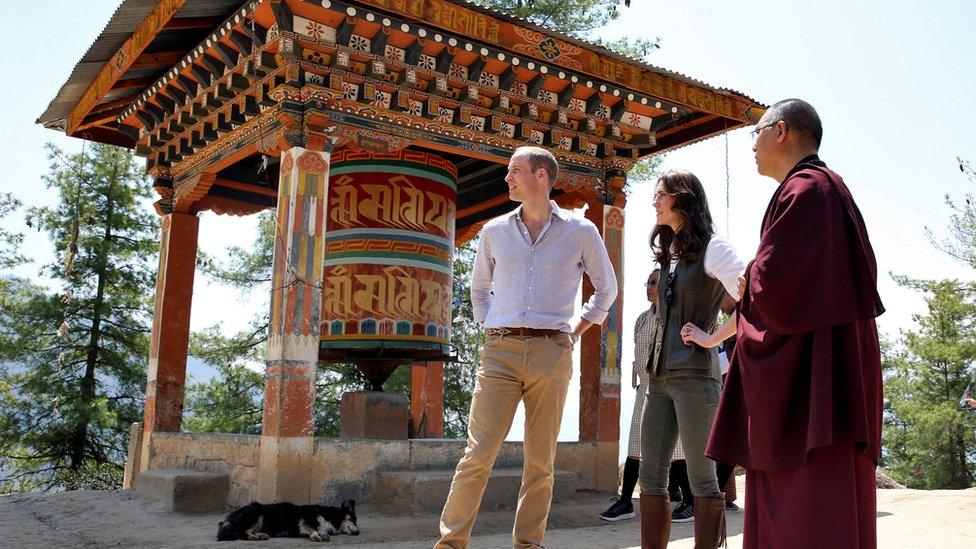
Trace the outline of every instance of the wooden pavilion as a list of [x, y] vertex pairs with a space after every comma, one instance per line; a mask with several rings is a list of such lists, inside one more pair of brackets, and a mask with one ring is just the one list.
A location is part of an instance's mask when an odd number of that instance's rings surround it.
[[[130, 148], [145, 158], [159, 198], [154, 204], [163, 224], [143, 426], [133, 434], [127, 484], [145, 470], [172, 467], [201, 468], [229, 473], [232, 488], [226, 502], [234, 505], [251, 499], [305, 501], [341, 495], [369, 499], [372, 474], [406, 459], [414, 469], [441, 463], [407, 441], [377, 441], [392, 457], [364, 457], [363, 441], [314, 440], [312, 420], [316, 363], [331, 320], [321, 281], [329, 242], [324, 220], [337, 205], [325, 196], [332, 165], [353, 160], [425, 162], [456, 176], [456, 203], [452, 235], [455, 246], [475, 237], [484, 221], [514, 208], [503, 180], [514, 147], [533, 143], [554, 151], [562, 168], [553, 199], [566, 208], [588, 204], [586, 215], [600, 228], [622, 284], [626, 174], [636, 161], [757, 121], [764, 107], [742, 94], [703, 83], [462, 0], [125, 0], [37, 122], [69, 135]], [[279, 219], [262, 435], [258, 438], [180, 434], [190, 313], [200, 212], [245, 215], [276, 208]], [[582, 337], [579, 443], [561, 444], [557, 467], [575, 472], [579, 488], [614, 490], [617, 478], [622, 320], [621, 295], [604, 326]], [[410, 418], [417, 438], [443, 437], [442, 369], [433, 363], [414, 368]], [[444, 464], [457, 460], [463, 444], [440, 440]], [[327, 464], [344, 461], [354, 472]], [[346, 470], [347, 478], [329, 476], [335, 470]]]

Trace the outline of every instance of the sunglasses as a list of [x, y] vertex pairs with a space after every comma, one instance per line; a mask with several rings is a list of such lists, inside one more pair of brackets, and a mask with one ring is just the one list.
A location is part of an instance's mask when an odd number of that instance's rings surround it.
[[673, 296], [674, 284], [676, 277], [676, 271], [672, 271], [667, 277], [665, 299], [667, 304], [671, 303]]

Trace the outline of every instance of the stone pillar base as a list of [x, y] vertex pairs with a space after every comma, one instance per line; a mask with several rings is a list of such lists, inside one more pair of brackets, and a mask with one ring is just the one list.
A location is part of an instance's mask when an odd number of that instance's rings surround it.
[[374, 391], [347, 392], [342, 397], [340, 413], [340, 438], [345, 439], [363, 438], [368, 439], [408, 439], [409, 399], [404, 395]]
[[130, 428], [130, 435], [127, 458], [124, 471], [123, 482], [123, 490], [135, 489], [139, 475], [143, 471], [141, 455], [143, 445], [143, 424], [140, 422], [134, 422]]

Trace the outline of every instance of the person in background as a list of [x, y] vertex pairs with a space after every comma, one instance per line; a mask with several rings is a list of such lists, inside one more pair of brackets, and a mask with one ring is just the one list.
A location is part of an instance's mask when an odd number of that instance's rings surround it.
[[624, 465], [620, 496], [612, 500], [609, 508], [598, 516], [602, 519], [613, 522], [633, 518], [635, 514], [632, 498], [634, 489], [638, 479], [640, 460], [640, 426], [648, 383], [648, 363], [651, 356], [657, 324], [656, 303], [660, 269], [654, 269], [645, 283], [646, 296], [651, 306], [639, 315], [635, 323], [634, 333], [635, 343], [634, 349], [635, 357], [632, 367], [632, 385], [636, 390], [629, 434], [628, 454]]

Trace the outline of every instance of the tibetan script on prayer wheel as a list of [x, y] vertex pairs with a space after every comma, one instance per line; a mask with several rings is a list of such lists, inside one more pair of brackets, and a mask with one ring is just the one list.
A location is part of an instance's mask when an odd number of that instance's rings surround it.
[[453, 260], [457, 179], [455, 166], [433, 154], [407, 150], [391, 154], [344, 150], [332, 154], [327, 201], [321, 342], [320, 353], [323, 358], [402, 358], [427, 359], [442, 358], [448, 354], [452, 314]]

